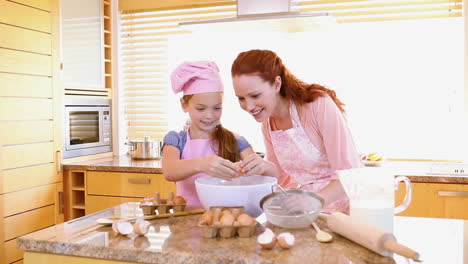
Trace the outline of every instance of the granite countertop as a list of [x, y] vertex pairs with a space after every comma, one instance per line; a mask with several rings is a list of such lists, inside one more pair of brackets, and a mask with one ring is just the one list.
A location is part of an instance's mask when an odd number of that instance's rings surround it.
[[[22, 250], [36, 252], [140, 263], [354, 263], [413, 263], [400, 256], [383, 257], [334, 233], [334, 240], [329, 243], [320, 243], [315, 240], [315, 231], [311, 228], [286, 230], [265, 224], [277, 234], [287, 230], [296, 236], [296, 246], [287, 250], [282, 250], [277, 247], [271, 250], [260, 249], [255, 237], [263, 231], [264, 226], [258, 224], [253, 236], [248, 238], [202, 238], [200, 230], [197, 225], [200, 215], [182, 216], [163, 219], [150, 220], [152, 226], [147, 236], [137, 236], [133, 234], [128, 236], [116, 235], [111, 227], [98, 224], [95, 220], [105, 217], [128, 217], [142, 212], [137, 203], [127, 203], [121, 205], [32, 233], [18, 238], [17, 245]], [[468, 264], [468, 257], [462, 254], [468, 250], [468, 221], [463, 220], [420, 218], [395, 216], [394, 229], [398, 242], [417, 251], [426, 264], [435, 263]], [[318, 222], [321, 227], [327, 229], [322, 222]]]
[[[154, 160], [137, 160], [131, 159], [131, 157], [127, 155], [123, 155], [119, 156], [108, 157], [79, 162], [69, 163], [63, 165], [64, 170], [83, 170], [98, 171], [121, 172], [146, 173], [162, 173], [162, 165], [160, 159]], [[412, 182], [427, 183], [439, 183], [462, 184], [468, 184], [468, 176], [430, 175], [417, 170], [416, 169], [413, 173], [401, 174], [407, 176]], [[406, 164], [403, 166], [412, 166], [407, 164]]]
[[128, 155], [123, 155], [119, 156], [115, 156], [96, 159], [89, 160], [80, 162], [76, 162], [65, 164], [63, 164], [63, 170], [83, 170], [98, 171], [121, 172], [148, 173], [162, 173], [162, 168], [161, 159], [149, 160], [139, 160], [133, 159]]

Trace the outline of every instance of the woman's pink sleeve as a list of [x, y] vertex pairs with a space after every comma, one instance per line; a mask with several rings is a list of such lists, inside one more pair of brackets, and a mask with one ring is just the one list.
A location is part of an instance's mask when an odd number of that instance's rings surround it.
[[[324, 147], [331, 169], [338, 170], [354, 168], [363, 166], [358, 153], [352, 136], [343, 115], [332, 99], [328, 96], [320, 97], [309, 106], [313, 108], [312, 112], [316, 120], [317, 130], [321, 136]], [[337, 174], [332, 177], [338, 179]], [[311, 121], [306, 123], [311, 124]]]
[[268, 128], [268, 124], [269, 123], [265, 122], [262, 125], [262, 132], [266, 149], [266, 159], [276, 165], [279, 171], [278, 184], [284, 188], [290, 188], [297, 187], [298, 184], [292, 180], [292, 179], [281, 167], [274, 152], [274, 151], [271, 140], [270, 132]]

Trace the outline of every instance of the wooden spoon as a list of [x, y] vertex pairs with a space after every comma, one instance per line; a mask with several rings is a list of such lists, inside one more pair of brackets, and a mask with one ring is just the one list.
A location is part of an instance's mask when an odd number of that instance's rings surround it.
[[316, 232], [316, 240], [323, 243], [332, 241], [333, 238], [332, 235], [320, 229], [316, 223], [314, 222], [312, 222], [312, 226], [315, 228]]

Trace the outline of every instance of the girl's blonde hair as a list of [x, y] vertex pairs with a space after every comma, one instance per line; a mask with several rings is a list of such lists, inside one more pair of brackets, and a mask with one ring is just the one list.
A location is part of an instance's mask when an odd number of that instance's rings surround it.
[[[220, 124], [216, 126], [216, 129], [214, 134], [214, 138], [218, 144], [218, 151], [217, 155], [232, 162], [236, 162], [240, 160], [239, 146], [238, 145], [237, 139], [233, 133]], [[188, 104], [189, 100], [193, 97], [193, 93], [189, 95], [184, 95], [183, 98], [184, 102]]]

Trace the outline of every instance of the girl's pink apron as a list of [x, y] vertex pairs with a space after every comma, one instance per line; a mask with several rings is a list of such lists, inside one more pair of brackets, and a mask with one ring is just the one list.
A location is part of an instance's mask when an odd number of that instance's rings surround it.
[[[217, 155], [213, 146], [213, 140], [205, 139], [191, 139], [189, 129], [187, 129], [187, 141], [181, 155], [181, 159], [188, 159], [208, 156]], [[187, 201], [187, 206], [195, 206], [197, 207], [202, 206], [197, 194], [194, 181], [198, 178], [210, 176], [205, 173], [197, 173], [186, 179], [181, 181], [176, 182], [177, 194], [184, 197]]]
[[[299, 118], [295, 104], [291, 100], [290, 111], [293, 127], [286, 130], [271, 131], [271, 126], [268, 120], [273, 148], [278, 161], [282, 169], [297, 183], [301, 185], [303, 189], [307, 189], [315, 192], [319, 191], [329, 184], [332, 176], [335, 172], [330, 167], [326, 154], [322, 153], [313, 145], [302, 126]], [[332, 203], [327, 206], [325, 211], [340, 211], [346, 213], [349, 211], [349, 203], [348, 199], [343, 199]], [[290, 186], [282, 186], [285, 187], [292, 187]]]

